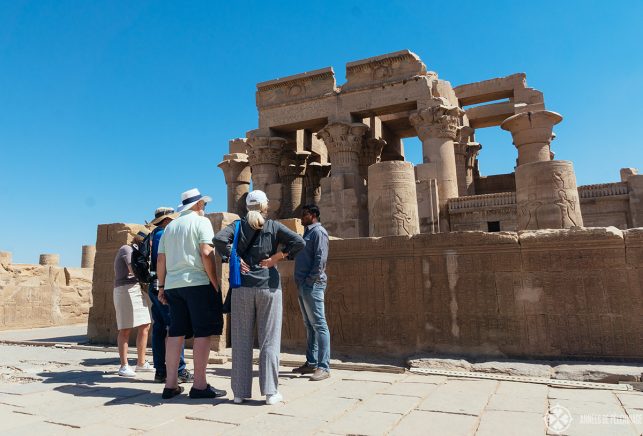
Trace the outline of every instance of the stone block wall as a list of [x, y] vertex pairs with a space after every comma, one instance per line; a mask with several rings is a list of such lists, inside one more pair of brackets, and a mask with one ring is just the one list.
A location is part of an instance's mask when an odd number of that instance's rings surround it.
[[97, 229], [96, 252], [94, 263], [92, 288], [93, 304], [89, 312], [88, 327], [88, 337], [90, 341], [96, 343], [115, 344], [118, 331], [116, 325], [116, 318], [113, 300], [114, 260], [119, 248], [123, 245], [131, 242], [132, 238], [131, 234], [143, 229], [144, 225], [116, 223], [99, 225]]
[[67, 268], [52, 266], [0, 263], [0, 330], [42, 327], [83, 323], [87, 322], [88, 314], [91, 303], [91, 283], [92, 269]]
[[[333, 350], [353, 354], [381, 354], [401, 357], [420, 352], [459, 353], [466, 355], [555, 358], [643, 359], [643, 325], [640, 317], [643, 281], [643, 229], [620, 230], [611, 227], [496, 233], [470, 232], [337, 240], [331, 241], [328, 269], [329, 284], [325, 299]], [[283, 344], [285, 349], [305, 350], [305, 337], [292, 276], [293, 262], [283, 262], [280, 266], [284, 289], [284, 311]]]

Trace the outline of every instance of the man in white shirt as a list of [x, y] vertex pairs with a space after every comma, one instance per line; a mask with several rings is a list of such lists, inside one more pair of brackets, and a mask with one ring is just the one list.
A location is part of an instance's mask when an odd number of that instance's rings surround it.
[[162, 397], [168, 399], [180, 394], [184, 389], [178, 385], [177, 373], [181, 349], [185, 339], [193, 337], [194, 382], [189, 394], [190, 398], [215, 398], [227, 395], [225, 390], [216, 389], [206, 382], [206, 368], [209, 357], [211, 336], [222, 334], [223, 323], [221, 291], [217, 288], [217, 280], [212, 243], [214, 232], [210, 221], [205, 216], [205, 206], [212, 198], [200, 194], [197, 188], [182, 193], [182, 200], [178, 210], [182, 214], [166, 227], [159, 244], [157, 263], [157, 272], [159, 287], [159, 300], [170, 307], [171, 320], [166, 349], [167, 380]]

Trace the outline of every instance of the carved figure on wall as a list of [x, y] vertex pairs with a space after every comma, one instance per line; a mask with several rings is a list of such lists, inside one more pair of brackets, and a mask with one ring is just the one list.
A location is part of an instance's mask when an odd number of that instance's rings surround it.
[[404, 209], [403, 202], [399, 195], [395, 194], [394, 198], [395, 212], [392, 214], [396, 221], [398, 230], [401, 228], [408, 235], [412, 234], [411, 233], [410, 229], [407, 228], [407, 224], [411, 223], [411, 217], [406, 213]]
[[[293, 319], [295, 314], [298, 309], [293, 303], [293, 298], [283, 298], [285, 307], [283, 311], [284, 315], [283, 319], [282, 334], [283, 338], [288, 339], [293, 339], [293, 328], [295, 320]], [[286, 287], [284, 285], [284, 290]]]
[[572, 226], [577, 226], [576, 222], [570, 213], [570, 209], [575, 212], [576, 206], [576, 201], [568, 199], [565, 185], [565, 181], [562, 176], [562, 173], [558, 172], [554, 172], [552, 178], [558, 189], [557, 194], [560, 199], [554, 203], [560, 208], [561, 218], [561, 228], [568, 228], [571, 226], [566, 224], [566, 219], [570, 222]]
[[343, 318], [349, 310], [345, 301], [345, 297], [342, 291], [342, 287], [340, 289], [334, 292], [334, 297], [327, 300], [327, 306], [328, 304], [327, 312], [331, 337], [340, 338], [342, 342], [345, 342], [345, 337], [343, 323]]

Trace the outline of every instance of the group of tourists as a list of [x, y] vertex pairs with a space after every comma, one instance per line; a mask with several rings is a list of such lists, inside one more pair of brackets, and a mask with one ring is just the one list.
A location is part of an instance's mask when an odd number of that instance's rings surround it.
[[[193, 189], [183, 192], [177, 212], [167, 207], [158, 208], [150, 224], [155, 226], [151, 233], [139, 232], [134, 236], [133, 243], [120, 248], [115, 260], [114, 304], [116, 311], [120, 363], [119, 376], [135, 377], [137, 372], [155, 372], [154, 381], [165, 383], [162, 399], [175, 397], [185, 391], [179, 383], [192, 382], [189, 398], [214, 398], [227, 396], [227, 392], [207, 384], [206, 369], [209, 358], [211, 337], [222, 333], [224, 304], [216, 269], [215, 252], [226, 262], [238, 255], [240, 268], [240, 286], [229, 290], [232, 356], [231, 384], [234, 404], [240, 404], [252, 397], [253, 347], [256, 327], [259, 347], [259, 385], [268, 405], [284, 400], [278, 389], [279, 363], [283, 306], [281, 280], [276, 264], [287, 258], [295, 261], [295, 280], [307, 338], [306, 362], [291, 371], [301, 374], [310, 374], [310, 380], [319, 381], [330, 377], [330, 336], [325, 316], [324, 299], [327, 283], [325, 271], [329, 244], [328, 233], [321, 224], [319, 207], [311, 204], [301, 207], [301, 222], [306, 227], [302, 237], [277, 221], [267, 219], [268, 199], [264, 192], [255, 189], [246, 196], [247, 215], [224, 228], [215, 235], [211, 222], [205, 215], [205, 209], [211, 198]], [[130, 332], [137, 327], [137, 362], [135, 368], [128, 365], [127, 354]], [[184, 340], [193, 338], [193, 375], [186, 367], [184, 356]], [[153, 366], [145, 360], [147, 338], [152, 321]], [[149, 276], [141, 280], [139, 259], [149, 258]]]

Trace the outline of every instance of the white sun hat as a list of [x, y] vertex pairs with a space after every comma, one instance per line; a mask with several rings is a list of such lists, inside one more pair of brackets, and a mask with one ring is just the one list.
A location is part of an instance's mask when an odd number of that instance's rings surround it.
[[178, 205], [177, 212], [181, 212], [190, 208], [200, 201], [204, 201], [206, 203], [211, 202], [212, 198], [208, 196], [202, 196], [198, 189], [194, 188], [184, 192], [181, 195], [181, 204]]

